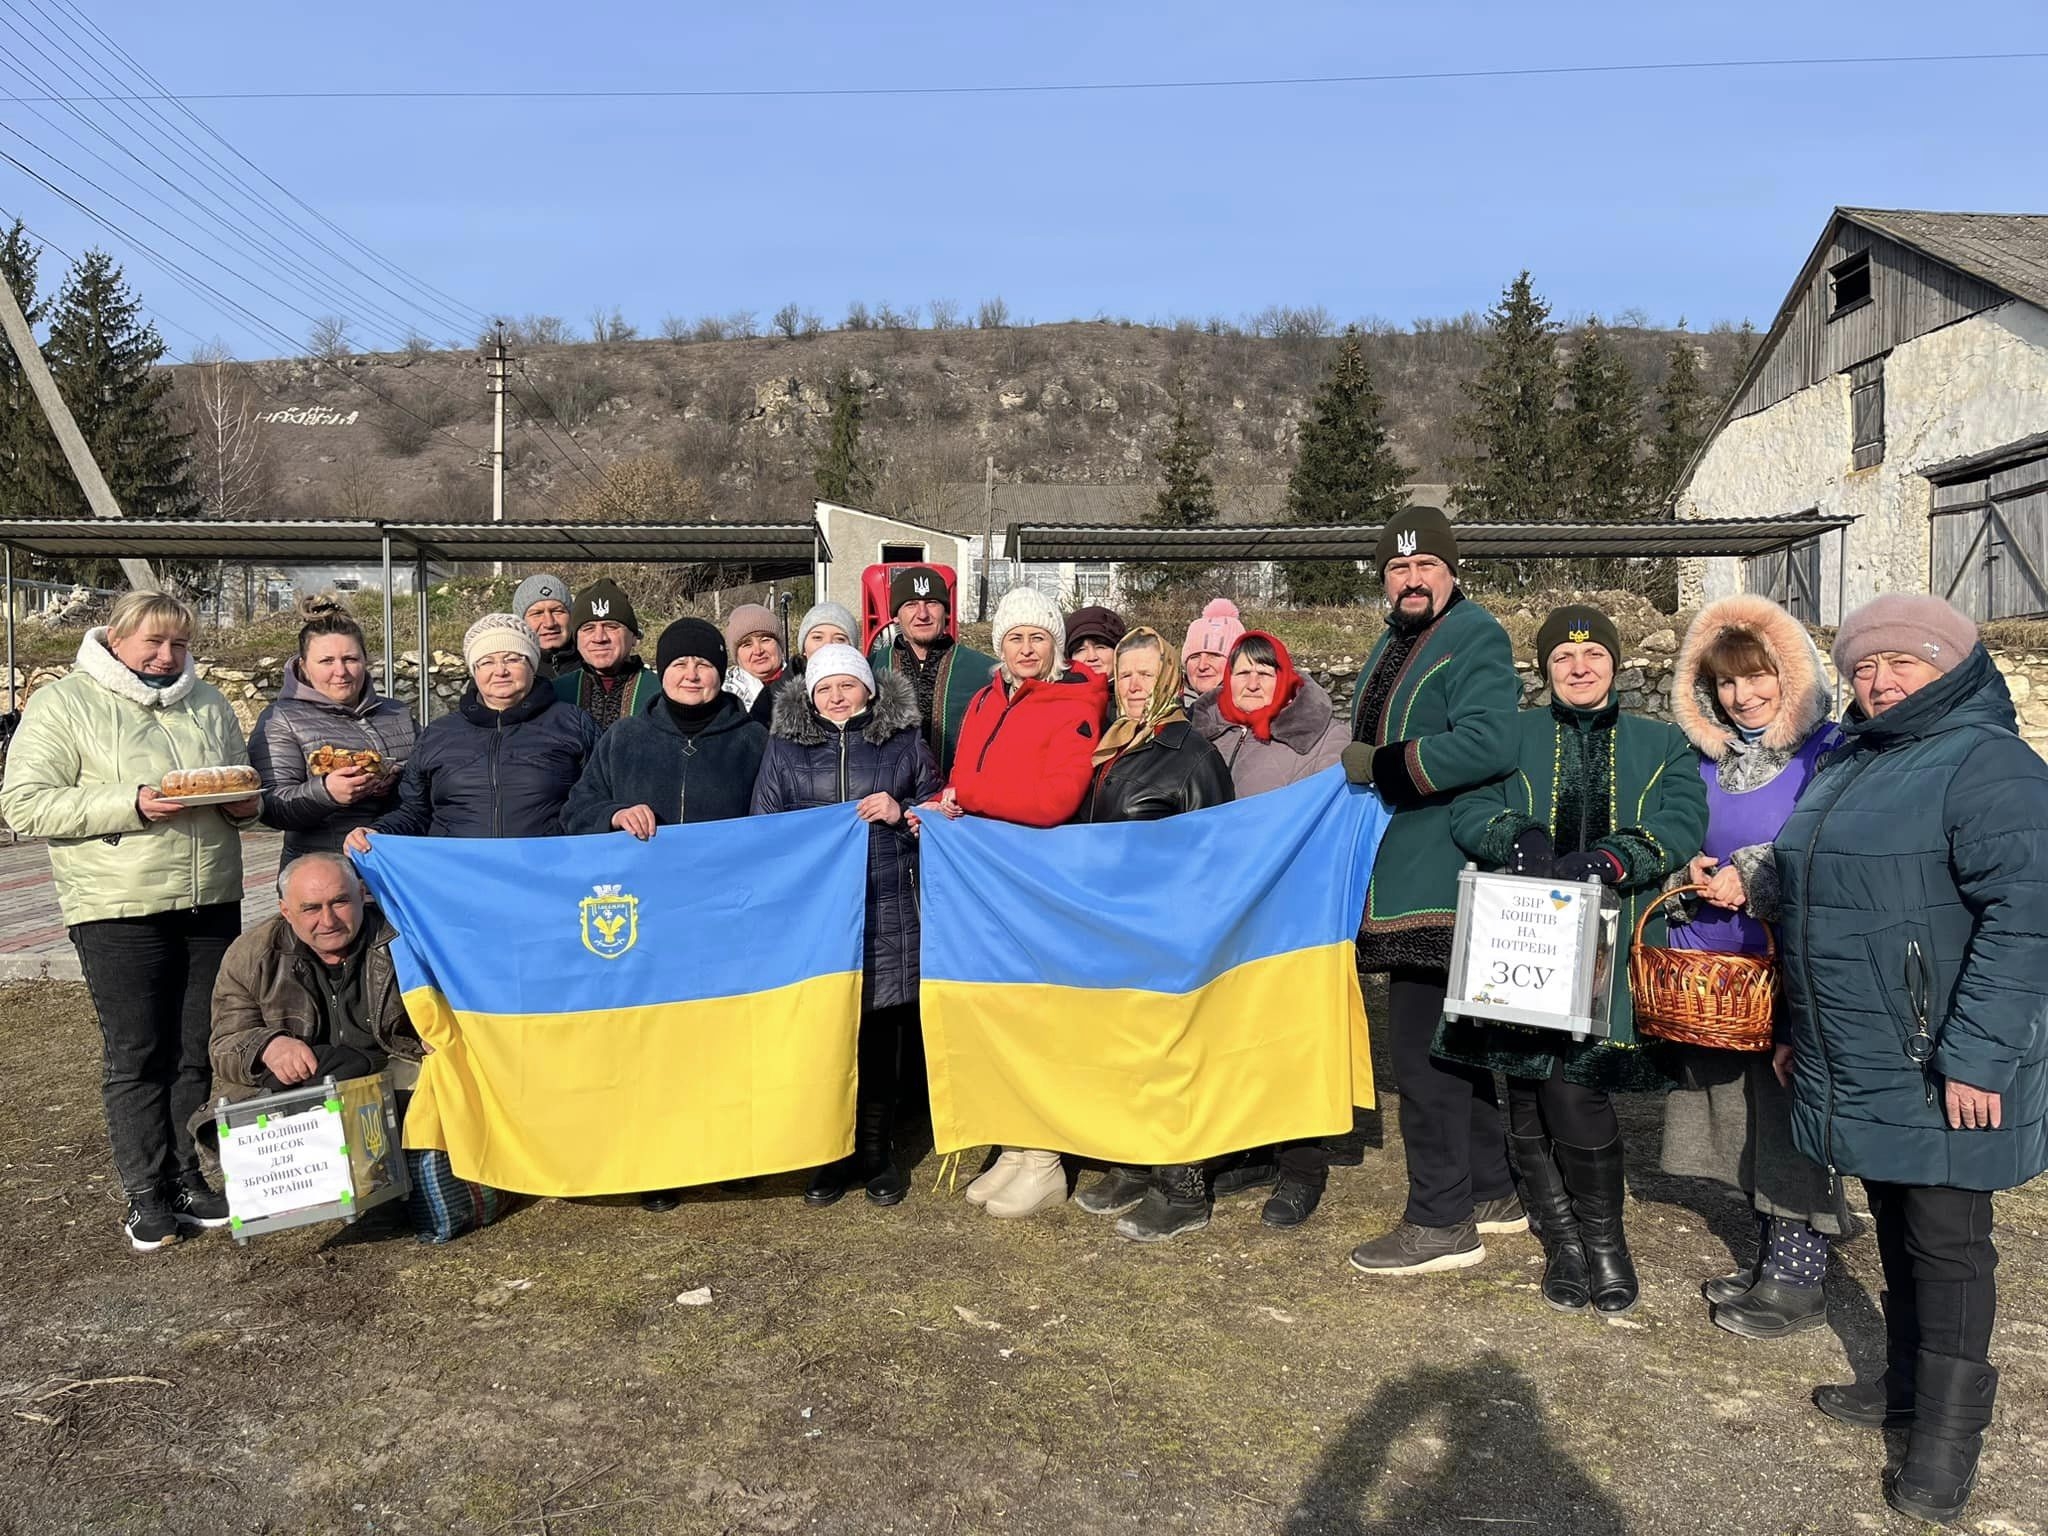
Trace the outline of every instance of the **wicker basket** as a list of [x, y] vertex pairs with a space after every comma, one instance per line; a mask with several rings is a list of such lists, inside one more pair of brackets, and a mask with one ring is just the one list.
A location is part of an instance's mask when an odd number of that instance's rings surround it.
[[1776, 991], [1775, 944], [1767, 924], [1765, 956], [1644, 946], [1643, 934], [1650, 917], [1669, 899], [1707, 889], [1696, 885], [1675, 889], [1647, 905], [1636, 925], [1629, 963], [1635, 1020], [1640, 1033], [1675, 1042], [1732, 1051], [1764, 1052], [1772, 1047], [1772, 1017]]

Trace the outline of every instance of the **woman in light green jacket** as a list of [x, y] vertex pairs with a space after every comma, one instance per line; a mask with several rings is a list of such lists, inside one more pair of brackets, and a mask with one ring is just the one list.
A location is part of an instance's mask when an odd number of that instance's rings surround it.
[[156, 788], [170, 770], [247, 764], [243, 734], [228, 701], [194, 674], [189, 653], [196, 617], [185, 604], [162, 593], [136, 592], [120, 598], [106, 628], [88, 631], [72, 672], [31, 696], [7, 753], [0, 812], [19, 836], [47, 838], [59, 901], [102, 1027], [105, 1046], [103, 1093], [115, 1161], [127, 1197], [126, 1234], [139, 1252], [176, 1242], [182, 1227], [224, 1226], [229, 1212], [200, 1171], [188, 1124], [206, 1100], [212, 987], [224, 953], [239, 932], [243, 874], [239, 830], [258, 816], [260, 795], [221, 805], [189, 806], [163, 797]]

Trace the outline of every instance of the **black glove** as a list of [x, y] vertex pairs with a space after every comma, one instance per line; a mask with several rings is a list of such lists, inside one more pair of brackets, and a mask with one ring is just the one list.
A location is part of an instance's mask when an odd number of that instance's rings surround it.
[[1552, 839], [1548, 831], [1540, 827], [1532, 827], [1519, 834], [1514, 840], [1505, 873], [1548, 879], [1552, 874], [1556, 859]]
[[1551, 873], [1553, 878], [1561, 882], [1577, 883], [1594, 878], [1607, 885], [1618, 884], [1626, 872], [1618, 858], [1602, 849], [1561, 856], [1557, 858]]

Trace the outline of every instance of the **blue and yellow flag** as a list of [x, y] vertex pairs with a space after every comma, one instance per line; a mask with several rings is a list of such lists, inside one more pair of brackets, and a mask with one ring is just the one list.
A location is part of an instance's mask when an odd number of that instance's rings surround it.
[[924, 818], [922, 841], [922, 1005], [936, 1147], [943, 1152], [981, 1144], [1051, 1148], [1129, 1165], [1173, 1164], [1284, 1140], [1348, 1131], [1352, 1104], [1373, 1104], [1371, 1065], [1354, 950], [1371, 864], [1389, 815], [1377, 797], [1331, 769], [1301, 784], [1225, 806], [1148, 823], [1033, 830], [983, 820]]
[[647, 844], [622, 833], [553, 839], [467, 840], [378, 836], [358, 864], [400, 937], [393, 950], [409, 1015], [430, 1050], [406, 1119], [406, 1145], [446, 1149], [457, 1176], [512, 1191], [561, 1196], [657, 1190], [821, 1165], [851, 1152], [868, 831], [847, 806], [662, 830]]

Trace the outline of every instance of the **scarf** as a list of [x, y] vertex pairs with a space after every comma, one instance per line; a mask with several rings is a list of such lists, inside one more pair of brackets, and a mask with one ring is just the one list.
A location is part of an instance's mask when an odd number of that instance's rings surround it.
[[[1099, 768], [1147, 745], [1165, 725], [1188, 719], [1181, 703], [1179, 657], [1174, 647], [1155, 630], [1143, 626], [1129, 631], [1116, 647], [1117, 664], [1128, 649], [1156, 646], [1161, 658], [1160, 671], [1143, 712], [1135, 717], [1126, 713], [1119, 697], [1117, 718], [1108, 726], [1092, 756], [1092, 763]], [[1121, 668], [1113, 663], [1113, 675]]]
[[1273, 646], [1278, 661], [1272, 698], [1264, 705], [1254, 710], [1244, 710], [1236, 704], [1233, 688], [1228, 676], [1218, 695], [1219, 714], [1226, 722], [1247, 728], [1259, 742], [1271, 742], [1274, 720], [1291, 702], [1302, 686], [1302, 680], [1285, 645], [1275, 636], [1262, 631], [1249, 631], [1232, 648], [1229, 662], [1232, 666], [1245, 639], [1262, 638]]

